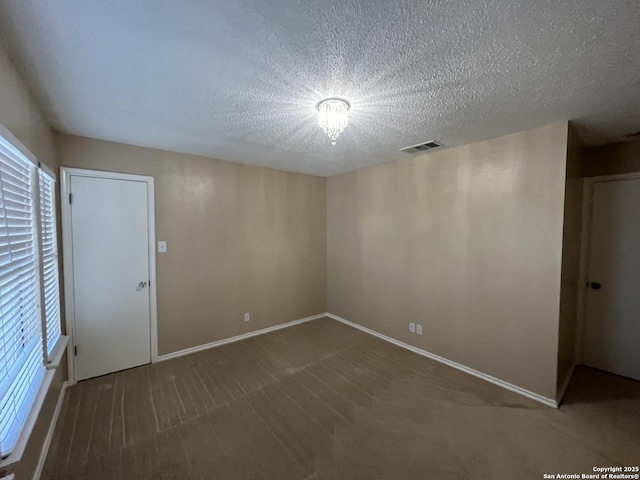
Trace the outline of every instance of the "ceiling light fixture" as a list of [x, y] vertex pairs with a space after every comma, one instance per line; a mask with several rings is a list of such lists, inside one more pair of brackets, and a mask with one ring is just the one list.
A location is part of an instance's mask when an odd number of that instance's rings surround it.
[[318, 121], [319, 125], [329, 137], [333, 146], [337, 143], [337, 139], [340, 134], [348, 124], [348, 111], [350, 108], [350, 103], [343, 98], [332, 97], [320, 101], [316, 106], [319, 112]]

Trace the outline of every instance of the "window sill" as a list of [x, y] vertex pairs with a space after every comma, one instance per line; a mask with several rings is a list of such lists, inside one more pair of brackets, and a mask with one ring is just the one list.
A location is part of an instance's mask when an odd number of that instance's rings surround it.
[[55, 369], [59, 367], [64, 353], [68, 345], [69, 337], [64, 335], [61, 335], [51, 353], [48, 358], [50, 359], [46, 365], [46, 369], [49, 370]]
[[9, 455], [0, 461], [0, 468], [4, 468], [17, 463], [21, 460], [30, 437], [32, 431], [46, 397], [50, 389], [55, 374], [55, 370], [59, 367], [70, 337], [62, 335], [58, 340], [50, 356], [51, 360], [46, 366], [46, 371], [26, 423], [22, 431], [15, 447]]
[[32, 431], [50, 387], [55, 374], [55, 369], [45, 371], [45, 375], [26, 422], [15, 447], [9, 455], [0, 461], [0, 467], [3, 468], [14, 464], [20, 461], [22, 457]]

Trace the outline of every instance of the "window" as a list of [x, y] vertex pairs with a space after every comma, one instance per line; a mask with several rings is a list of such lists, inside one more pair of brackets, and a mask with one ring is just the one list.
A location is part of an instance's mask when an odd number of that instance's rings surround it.
[[55, 197], [55, 179], [41, 169], [39, 175], [40, 211], [41, 269], [42, 274], [43, 308], [44, 325], [46, 334], [43, 339], [45, 343], [45, 349], [47, 356], [51, 354], [61, 335], [58, 268], [57, 240], [56, 234]]
[[45, 376], [45, 353], [50, 353], [60, 337], [60, 320], [55, 217], [55, 182], [52, 176], [38, 170], [30, 159], [0, 135], [0, 395], [0, 454], [3, 459], [15, 448], [29, 416]]

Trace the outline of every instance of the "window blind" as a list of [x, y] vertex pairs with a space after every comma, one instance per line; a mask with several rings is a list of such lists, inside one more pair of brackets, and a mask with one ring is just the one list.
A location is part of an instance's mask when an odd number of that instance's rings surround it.
[[42, 278], [44, 323], [46, 335], [44, 339], [47, 354], [51, 353], [61, 335], [58, 264], [55, 207], [55, 180], [43, 170], [39, 170], [40, 215], [41, 265]]
[[44, 375], [41, 317], [39, 299], [40, 295], [37, 264], [37, 242], [34, 218], [34, 199], [35, 167], [26, 159], [0, 141], [0, 369], [0, 454], [4, 457], [14, 448], [30, 411]]

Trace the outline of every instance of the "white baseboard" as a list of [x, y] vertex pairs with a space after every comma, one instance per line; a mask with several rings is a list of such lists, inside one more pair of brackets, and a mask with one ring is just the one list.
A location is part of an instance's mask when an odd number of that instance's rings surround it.
[[569, 372], [566, 377], [558, 391], [557, 395], [556, 402], [558, 406], [559, 407], [565, 394], [568, 387], [573, 376], [575, 369], [575, 365], [572, 365]]
[[261, 335], [317, 319], [327, 317], [328, 313], [323, 313], [311, 316], [285, 323], [250, 332], [240, 335], [216, 341], [206, 344], [194, 347], [163, 355], [158, 356], [157, 361], [163, 361], [191, 354], [197, 352], [224, 345], [242, 340], [256, 336]]
[[449, 366], [514, 392], [534, 400], [551, 407], [558, 408], [559, 404], [556, 400], [548, 398], [478, 371], [440, 356], [402, 342], [360, 325], [333, 314], [327, 313], [328, 317], [365, 332], [403, 348]]
[[48, 431], [44, 441], [38, 463], [34, 472], [33, 480], [39, 480], [41, 476], [55, 430], [65, 395], [66, 389], [70, 384], [68, 382], [64, 382], [60, 391], [55, 409], [53, 413]]

